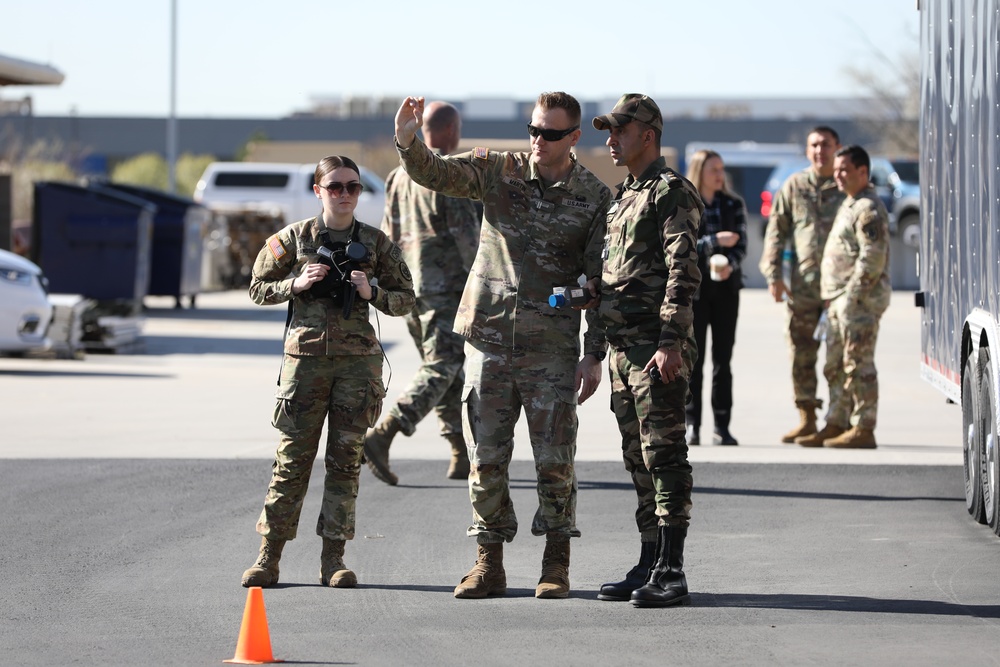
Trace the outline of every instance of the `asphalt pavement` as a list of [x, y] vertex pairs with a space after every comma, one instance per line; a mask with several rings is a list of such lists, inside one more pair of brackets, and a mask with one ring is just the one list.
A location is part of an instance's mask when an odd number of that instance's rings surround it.
[[[580, 410], [578, 541], [574, 539], [569, 600], [534, 600], [544, 542], [528, 531], [536, 501], [529, 446], [520, 436], [510, 477], [523, 531], [504, 551], [510, 593], [502, 599], [455, 600], [451, 591], [474, 561], [474, 542], [463, 534], [471, 518], [465, 484], [444, 479], [447, 446], [427, 419], [412, 438], [399, 438], [392, 451], [401, 486], [388, 488], [363, 470], [355, 539], [347, 547], [346, 560], [361, 582], [353, 591], [318, 586], [319, 539], [314, 531], [323, 469], [317, 465], [298, 537], [285, 548], [279, 586], [263, 591], [274, 657], [298, 664], [407, 665], [611, 664], [788, 665], [1000, 663], [1000, 578], [996, 577], [1000, 539], [968, 518], [963, 500], [959, 409], [919, 379], [919, 318], [909, 293], [897, 294], [883, 322], [877, 354], [882, 396], [876, 451], [829, 451], [782, 445], [777, 438], [795, 422], [779, 308], [761, 290], [745, 290], [734, 363], [736, 394], [733, 425], [740, 447], [692, 447], [695, 480], [693, 517], [685, 556], [693, 606], [651, 610], [595, 600], [600, 583], [620, 577], [638, 557], [634, 493], [619, 458], [618, 436], [608, 406], [607, 382]], [[0, 358], [0, 404], [4, 405], [0, 447], [0, 528], [5, 536], [0, 571], [5, 590], [0, 625], [0, 664], [25, 665], [217, 665], [234, 654], [246, 595], [239, 576], [254, 560], [259, 539], [252, 530], [266, 489], [276, 437], [269, 422], [279, 362], [283, 310], [253, 306], [242, 292], [200, 295], [197, 310], [173, 310], [172, 299], [149, 299], [142, 354], [88, 355], [82, 361]], [[382, 317], [380, 323], [392, 375], [388, 398], [394, 398], [416, 367], [416, 355], [400, 321]]]

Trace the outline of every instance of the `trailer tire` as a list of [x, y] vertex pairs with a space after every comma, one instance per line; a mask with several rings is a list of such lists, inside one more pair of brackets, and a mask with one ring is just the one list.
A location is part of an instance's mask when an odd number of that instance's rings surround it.
[[987, 523], [1000, 536], [1000, 457], [995, 408], [995, 391], [991, 366], [991, 356], [988, 348], [981, 348], [979, 352], [979, 374], [980, 378], [979, 409], [980, 441], [982, 445], [982, 472], [983, 502]]
[[982, 465], [983, 453], [983, 440], [979, 421], [980, 401], [980, 378], [974, 361], [974, 357], [970, 354], [965, 363], [962, 378], [961, 398], [962, 404], [963, 464], [966, 506], [969, 513], [977, 523], [986, 524], [986, 519], [983, 498], [983, 469]]

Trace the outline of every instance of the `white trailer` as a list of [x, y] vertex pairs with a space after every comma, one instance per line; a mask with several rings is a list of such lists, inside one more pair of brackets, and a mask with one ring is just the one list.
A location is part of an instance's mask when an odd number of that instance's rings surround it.
[[1000, 446], [998, 422], [1000, 418], [1000, 243], [1000, 50], [1000, 2], [996, 0], [918, 0], [921, 23], [921, 134], [920, 166], [922, 230], [919, 261], [920, 291], [916, 294], [917, 306], [921, 307], [921, 375], [962, 407], [966, 503], [971, 516], [1000, 534]]

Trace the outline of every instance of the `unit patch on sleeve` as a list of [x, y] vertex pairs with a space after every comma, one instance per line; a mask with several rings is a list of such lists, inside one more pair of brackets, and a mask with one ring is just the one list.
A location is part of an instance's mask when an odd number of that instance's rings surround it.
[[282, 257], [288, 253], [279, 238], [276, 235], [269, 238], [267, 244], [276, 261], [280, 261]]
[[485, 160], [488, 158], [489, 148], [485, 147], [475, 147], [473, 151], [473, 156], [478, 159]]

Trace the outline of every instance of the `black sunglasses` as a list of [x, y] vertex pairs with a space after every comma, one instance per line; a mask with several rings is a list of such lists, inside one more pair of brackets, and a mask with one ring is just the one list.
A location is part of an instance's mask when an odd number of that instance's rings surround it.
[[324, 189], [335, 196], [340, 196], [345, 189], [350, 196], [357, 196], [364, 190], [363, 185], [357, 181], [352, 181], [347, 183], [339, 182], [334, 182], [324, 185], [320, 184], [319, 187]]
[[527, 127], [529, 135], [533, 138], [540, 136], [546, 141], [551, 142], [555, 142], [560, 140], [577, 130], [579, 126], [574, 126], [568, 129], [563, 130], [547, 129], [537, 128], [528, 122]]

